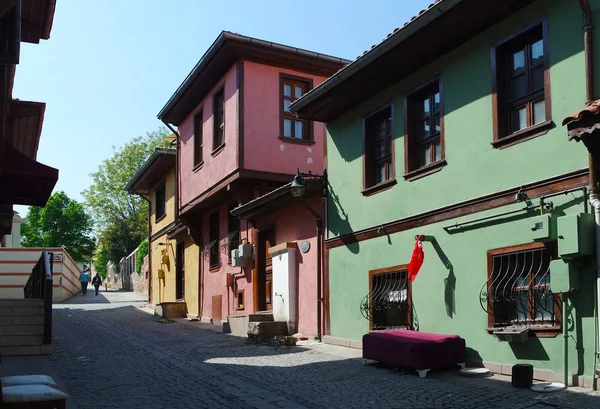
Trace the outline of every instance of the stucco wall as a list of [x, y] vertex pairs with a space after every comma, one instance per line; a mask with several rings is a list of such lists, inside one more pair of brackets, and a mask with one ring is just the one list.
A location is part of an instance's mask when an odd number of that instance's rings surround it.
[[[561, 174], [588, 166], [584, 145], [567, 141], [566, 129], [560, 125], [564, 117], [584, 107], [585, 93], [583, 42], [580, 7], [577, 3], [562, 1], [542, 3], [547, 11], [532, 6], [525, 8], [523, 12], [492, 28], [360, 106], [328, 124], [329, 136], [328, 141], [329, 181], [333, 192], [340, 201], [330, 200], [329, 217], [329, 233], [331, 237], [374, 226], [410, 215]], [[492, 147], [491, 45], [545, 14], [548, 18], [552, 119], [556, 126], [545, 135], [499, 150]], [[414, 181], [404, 181], [404, 93], [440, 72], [443, 76], [443, 90], [446, 166], [439, 172]], [[362, 132], [361, 117], [390, 100], [394, 105], [395, 166], [397, 186], [368, 198], [362, 195]], [[364, 212], [365, 207], [378, 208], [377, 212]]]
[[[182, 205], [190, 201], [203, 192], [237, 169], [238, 121], [238, 102], [236, 78], [237, 66], [233, 65], [225, 75], [198, 104], [181, 124], [178, 129], [181, 137], [180, 158], [181, 191], [180, 196], [180, 204]], [[212, 94], [224, 85], [225, 99], [225, 148], [213, 157], [213, 126], [214, 122]], [[194, 148], [193, 138], [194, 128], [194, 116], [202, 106], [204, 119], [203, 132], [203, 166], [195, 171], [193, 162]]]
[[190, 237], [187, 237], [185, 243], [185, 295], [184, 297], [187, 305], [188, 313], [195, 316], [199, 316], [199, 302], [198, 298], [199, 290], [199, 267], [200, 263], [199, 258], [199, 247], [193, 243]]
[[[149, 257], [151, 260], [151, 277], [152, 283], [151, 304], [158, 304], [164, 302], [172, 302], [176, 301], [175, 293], [176, 259], [175, 255], [177, 242], [176, 240], [168, 240], [165, 233], [149, 243]], [[168, 264], [162, 264], [162, 260], [161, 255], [163, 250], [166, 250], [168, 257]], [[159, 268], [164, 271], [164, 279], [159, 279], [158, 273]], [[164, 246], [157, 243], [166, 243]]]
[[313, 122], [313, 134], [314, 144], [299, 144], [279, 139], [280, 135], [280, 107], [282, 103], [280, 99], [280, 73], [289, 74], [313, 80], [314, 87], [323, 82], [325, 78], [294, 71], [252, 62], [244, 61], [244, 169], [293, 174], [298, 167], [301, 171], [311, 171], [321, 173], [323, 168], [325, 129], [323, 124], [319, 122]]
[[162, 185], [162, 181], [153, 188], [150, 193], [151, 207], [151, 219], [152, 223], [151, 230], [154, 233], [165, 227], [174, 221], [175, 213], [175, 182], [174, 169], [167, 173], [164, 179], [166, 200], [165, 215], [157, 221], [156, 216], [156, 188]]
[[[316, 311], [317, 301], [316, 289], [317, 281], [317, 252], [316, 219], [304, 206], [297, 204], [282, 209], [266, 217], [256, 219], [256, 225], [259, 230], [274, 227], [275, 231], [275, 245], [287, 242], [297, 242], [298, 246], [305, 240], [310, 242], [310, 250], [306, 253], [302, 253], [299, 248], [294, 249], [296, 259], [297, 277], [297, 292], [298, 296], [297, 305], [297, 331], [305, 335], [315, 335], [317, 331], [317, 315]], [[319, 197], [306, 201], [309, 206], [322, 216], [323, 212], [323, 205]]]
[[[583, 38], [580, 7], [577, 3], [562, 0], [553, 2], [538, 2], [467, 43], [328, 125], [328, 141], [329, 181], [332, 188], [329, 212], [329, 238], [441, 207], [586, 167], [588, 158], [584, 145], [567, 141], [566, 129], [560, 125], [564, 117], [582, 108], [585, 101]], [[435, 237], [443, 254], [438, 253], [430, 243], [424, 242], [425, 261], [413, 286], [413, 302], [421, 331], [458, 334], [466, 339], [469, 357], [508, 364], [519, 362], [533, 363], [536, 369], [561, 370], [563, 338], [535, 338], [523, 345], [501, 343], [486, 332], [488, 317], [479, 304], [480, 292], [487, 278], [487, 250], [531, 242], [531, 212], [495, 219], [451, 235], [442, 228], [447, 225], [522, 208], [522, 203], [415, 229], [349, 244], [329, 250], [329, 267], [331, 336], [359, 340], [370, 328], [358, 309], [368, 290], [368, 271], [409, 263], [416, 234], [427, 234]], [[490, 45], [544, 15], [548, 18], [552, 119], [555, 126], [546, 134], [501, 150], [492, 148], [492, 113]], [[440, 72], [443, 76], [444, 93], [446, 158], [449, 164], [439, 172], [411, 182], [404, 181], [404, 93]], [[370, 197], [362, 196], [361, 117], [389, 100], [394, 104], [396, 186]], [[567, 298], [573, 307], [569, 332], [569, 370], [590, 376], [593, 370], [594, 332], [593, 309], [593, 259], [580, 271], [581, 288]], [[579, 193], [554, 198], [554, 216], [582, 211], [582, 199]], [[442, 262], [442, 256], [447, 257], [452, 266], [450, 270]], [[600, 6], [600, 2], [593, 1], [595, 9]]]

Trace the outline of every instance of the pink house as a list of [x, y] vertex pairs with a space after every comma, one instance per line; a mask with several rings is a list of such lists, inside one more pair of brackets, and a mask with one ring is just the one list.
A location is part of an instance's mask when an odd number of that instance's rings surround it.
[[[168, 126], [178, 127], [177, 160], [177, 185], [178, 221], [188, 228], [193, 244], [185, 246], [185, 273], [183, 277], [186, 294], [197, 293], [198, 303], [188, 303], [188, 314], [216, 323], [225, 321], [228, 317], [248, 315], [273, 309], [272, 257], [268, 248], [301, 240], [311, 242], [313, 247], [303, 258], [303, 268], [315, 270], [316, 266], [316, 242], [315, 218], [298, 202], [299, 212], [285, 213], [279, 208], [260, 215], [260, 220], [244, 216], [239, 212], [232, 214], [232, 210], [278, 189], [292, 181], [296, 171], [322, 173], [324, 168], [324, 124], [299, 119], [288, 111], [289, 104], [318, 85], [345, 65], [347, 60], [227, 32], [222, 32], [157, 116]], [[240, 267], [230, 254], [242, 243], [253, 243], [253, 258]], [[294, 329], [301, 329], [304, 324], [308, 333], [316, 332], [316, 314], [305, 323], [298, 322]], [[310, 291], [316, 309], [315, 283], [307, 281], [305, 285], [314, 287]]]

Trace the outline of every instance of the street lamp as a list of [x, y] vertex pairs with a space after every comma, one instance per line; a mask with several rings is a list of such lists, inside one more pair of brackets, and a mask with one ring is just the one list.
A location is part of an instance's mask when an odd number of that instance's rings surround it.
[[322, 279], [322, 261], [323, 223], [321, 215], [309, 206], [303, 199], [306, 189], [304, 179], [318, 180], [321, 184], [322, 192], [321, 192], [324, 205], [324, 213], [326, 216], [327, 182], [327, 173], [325, 169], [323, 175], [314, 174], [310, 171], [307, 173], [300, 172], [298, 169], [293, 181], [290, 186], [290, 191], [293, 197], [301, 201], [304, 206], [316, 219], [317, 251], [317, 327], [317, 338], [321, 341], [321, 327]]

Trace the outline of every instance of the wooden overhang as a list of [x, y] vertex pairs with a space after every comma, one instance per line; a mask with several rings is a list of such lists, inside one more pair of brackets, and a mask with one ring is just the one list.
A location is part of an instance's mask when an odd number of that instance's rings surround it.
[[563, 120], [562, 125], [567, 126], [568, 134], [568, 139], [583, 142], [591, 154], [600, 155], [600, 100], [593, 101], [580, 111], [568, 116]]
[[12, 100], [9, 106], [9, 111], [7, 123], [7, 135], [6, 142], [11, 143], [15, 149], [32, 159], [36, 159], [43, 123], [46, 104], [39, 102]]
[[[299, 203], [299, 199], [295, 198], [291, 193], [291, 186], [292, 182], [284, 185], [279, 188], [257, 198], [236, 208], [231, 211], [231, 215], [243, 219], [254, 219], [273, 214], [277, 211], [292, 205]], [[305, 181], [306, 190], [302, 199], [307, 199], [321, 192], [322, 188], [319, 182], [309, 180]]]
[[56, 6], [56, 0], [22, 0], [22, 8], [21, 41], [29, 43], [39, 43], [41, 39], [48, 40], [50, 37]]
[[336, 57], [245, 36], [227, 31], [223, 31], [201, 58], [159, 113], [158, 118], [163, 121], [178, 126], [185, 119], [198, 103], [239, 59], [254, 61], [272, 66], [298, 70], [315, 75], [330, 76], [350, 61]]
[[380, 43], [374, 46], [321, 84], [293, 103], [289, 109], [300, 117], [323, 122], [329, 122], [391, 86], [491, 27], [536, 0], [438, 0], [401, 28], [397, 28]]
[[135, 194], [147, 196], [150, 192], [167, 174], [172, 169], [174, 169], [176, 161], [176, 154], [175, 149], [167, 148], [156, 148], [155, 150], [126, 185], [124, 189], [131, 194]]

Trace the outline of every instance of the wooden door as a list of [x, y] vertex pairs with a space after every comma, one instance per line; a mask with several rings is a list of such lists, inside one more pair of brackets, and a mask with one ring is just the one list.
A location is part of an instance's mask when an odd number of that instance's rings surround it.
[[275, 244], [275, 234], [274, 230], [265, 230], [258, 233], [258, 248], [257, 252], [258, 264], [258, 281], [257, 285], [258, 301], [258, 310], [264, 311], [265, 310], [272, 311], [272, 299], [273, 295], [272, 290], [272, 256], [268, 253], [268, 249]]
[[212, 297], [212, 319], [214, 324], [220, 324], [222, 320], [222, 295], [217, 295]]
[[183, 299], [185, 292], [185, 242], [178, 242], [176, 249], [176, 299]]

